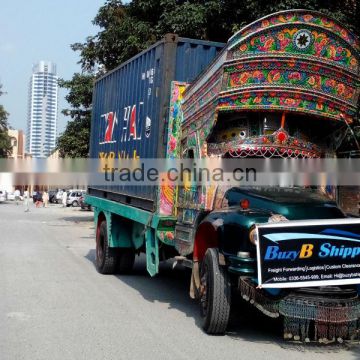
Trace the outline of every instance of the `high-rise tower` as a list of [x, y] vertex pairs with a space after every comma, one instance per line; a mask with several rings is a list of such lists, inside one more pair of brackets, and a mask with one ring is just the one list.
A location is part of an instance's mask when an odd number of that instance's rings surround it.
[[57, 128], [58, 98], [58, 78], [56, 74], [56, 64], [46, 61], [41, 61], [33, 66], [33, 73], [30, 80], [29, 91], [28, 118], [26, 150], [35, 158], [44, 158], [48, 156], [55, 147]]

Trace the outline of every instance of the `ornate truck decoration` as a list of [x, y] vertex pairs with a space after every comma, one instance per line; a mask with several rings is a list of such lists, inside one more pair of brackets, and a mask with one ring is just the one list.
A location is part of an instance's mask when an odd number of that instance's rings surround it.
[[[321, 147], [321, 142], [316, 137], [325, 137], [344, 125], [344, 121], [351, 121], [355, 114], [359, 92], [359, 41], [347, 30], [337, 23], [317, 13], [301, 11], [289, 11], [266, 17], [242, 29], [230, 39], [226, 51], [201, 79], [187, 88], [183, 105], [184, 128], [183, 137], [191, 136], [198, 129], [201, 141], [207, 141], [207, 156], [220, 156], [226, 153], [234, 157], [260, 156], [303, 157], [320, 157], [333, 152], [334, 148]], [[234, 112], [251, 112], [252, 116], [236, 121], [225, 129], [222, 125], [221, 119]], [[312, 119], [323, 119], [329, 125], [310, 134], [305, 132]]]
[[[229, 286], [237, 287], [243, 297], [269, 317], [284, 317], [284, 338], [293, 340], [331, 342], [357, 338], [360, 309], [357, 284], [360, 284], [360, 221], [347, 219], [331, 200], [312, 191], [303, 189], [247, 189], [206, 186], [178, 189], [168, 186], [160, 189], [159, 206], [168, 215], [177, 215], [174, 244], [180, 254], [193, 259], [191, 295], [200, 299], [205, 330], [210, 333], [225, 332], [230, 306]], [[224, 51], [193, 84], [173, 83], [170, 107], [168, 157], [174, 158], [192, 153], [194, 157], [221, 157], [310, 158], [333, 157], [345, 134], [348, 122], [355, 116], [359, 93], [359, 40], [339, 23], [319, 13], [303, 10], [290, 10], [267, 16], [242, 29], [230, 39]], [[214, 297], [215, 285], [223, 295]]]

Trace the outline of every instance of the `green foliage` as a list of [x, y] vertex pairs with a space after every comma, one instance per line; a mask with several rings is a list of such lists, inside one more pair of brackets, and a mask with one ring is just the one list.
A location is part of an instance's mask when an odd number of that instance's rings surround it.
[[68, 81], [61, 79], [59, 81], [59, 85], [69, 91], [65, 98], [70, 105], [72, 105], [72, 109], [66, 109], [62, 110], [63, 114], [71, 117], [72, 121], [69, 121], [64, 132], [58, 138], [56, 147], [59, 151], [60, 157], [68, 157], [73, 158], [88, 157], [89, 150], [90, 130], [91, 115], [92, 95], [92, 91], [94, 80], [94, 76], [91, 74], [83, 74], [75, 73], [72, 79]]
[[81, 58], [80, 63], [84, 71], [100, 70], [102, 72], [113, 69], [116, 66], [147, 47], [157, 39], [151, 29], [150, 23], [133, 16], [129, 10], [130, 5], [123, 5], [121, 1], [117, 0], [109, 0], [99, 10], [92, 24], [99, 26], [102, 30], [97, 35], [87, 38], [85, 43], [76, 43], [71, 46], [74, 51], [79, 51]]
[[[92, 102], [92, 91], [94, 83], [95, 77], [93, 74], [85, 73], [75, 73], [71, 80], [67, 80], [59, 79], [59, 86], [68, 90], [69, 92], [65, 98], [69, 104], [71, 104], [74, 109], [73, 111], [75, 115], [80, 113], [84, 110], [86, 111], [91, 110]], [[66, 115], [68, 115], [69, 110], [66, 109], [62, 112]]]
[[11, 142], [10, 138], [8, 134], [8, 125], [7, 121], [8, 113], [7, 113], [2, 105], [0, 105], [0, 158], [5, 158], [9, 156], [11, 152], [12, 149]]
[[119, 0], [109, 0], [101, 7], [93, 22], [102, 29], [97, 35], [87, 38], [84, 43], [76, 43], [72, 45], [72, 49], [80, 52], [80, 63], [84, 71], [91, 71], [95, 70], [108, 71], [120, 64], [161, 38], [167, 33], [176, 33], [180, 36], [208, 40], [226, 42], [233, 33], [242, 27], [264, 16], [277, 11], [295, 8], [303, 8], [320, 11], [337, 19], [359, 35], [359, 27], [358, 23], [359, 7], [354, 0], [345, 0], [341, 2], [333, 0], [205, 0], [134, 0], [126, 4]]
[[207, 21], [207, 13], [205, 5], [200, 3], [193, 3], [187, 2], [177, 5], [175, 0], [171, 1], [163, 1], [163, 11], [158, 24], [159, 34], [167, 32], [173, 32], [185, 37], [199, 38], [203, 39], [207, 37], [206, 25]]
[[59, 151], [59, 156], [65, 158], [63, 157], [74, 158], [84, 158], [88, 157], [89, 153], [90, 126], [91, 118], [91, 114], [87, 114], [82, 116], [81, 118], [77, 117], [72, 120], [68, 122], [65, 132], [57, 139], [57, 148]]
[[[12, 149], [10, 136], [8, 134], [8, 124], [7, 120], [9, 114], [5, 111], [4, 107], [0, 103], [0, 158], [5, 158], [9, 156], [11, 152]], [[0, 83], [0, 97], [3, 93], [1, 89], [2, 89], [2, 86]]]
[[359, 33], [358, 22], [354, 16], [356, 9], [355, 1], [351, 0], [346, 0], [342, 2], [335, 0], [282, 0], [278, 1], [270, 0], [262, 0], [258, 1], [254, 0], [242, 0], [242, 4], [246, 10], [246, 19], [253, 21], [264, 16], [281, 10], [298, 9], [302, 9], [315, 10], [332, 17], [342, 23], [353, 31]]
[[[282, 10], [300, 8], [320, 11], [340, 21], [359, 36], [360, 32], [359, 24], [360, 8], [357, 0], [345, 0], [341, 2], [334, 0], [133, 0], [129, 3], [124, 4], [119, 0], [108, 0], [99, 10], [92, 24], [100, 27], [99, 33], [86, 39], [86, 41], [73, 44], [72, 49], [80, 53], [80, 63], [83, 71], [100, 75], [104, 72], [111, 70], [160, 39], [167, 33], [176, 33], [180, 36], [215, 41], [225, 42], [237, 31], [244, 26], [268, 14]], [[60, 81], [61, 86], [71, 90], [67, 100], [73, 106], [73, 110], [64, 110], [63, 112], [79, 122], [75, 126], [89, 126], [88, 119], [88, 114], [90, 110], [93, 75], [87, 75], [75, 74], [71, 81]], [[63, 148], [59, 148], [64, 156], [74, 154], [74, 150], [68, 152]], [[62, 136], [70, 135], [71, 131], [67, 129]], [[64, 146], [65, 142], [59, 141], [57, 146]], [[85, 117], [86, 121], [81, 121]]]

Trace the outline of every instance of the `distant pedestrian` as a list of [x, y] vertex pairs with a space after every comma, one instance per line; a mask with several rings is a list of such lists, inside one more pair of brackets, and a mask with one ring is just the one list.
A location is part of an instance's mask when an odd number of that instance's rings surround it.
[[47, 191], [44, 191], [43, 196], [42, 194], [43, 205], [46, 209], [48, 207], [49, 195]]
[[20, 192], [17, 188], [14, 193], [16, 204], [17, 205], [18, 205], [20, 198]]
[[67, 205], [67, 192], [65, 191], [63, 191], [62, 197], [62, 201], [63, 207], [66, 207]]
[[28, 212], [29, 212], [29, 193], [27, 189], [26, 189], [24, 193], [24, 202], [25, 210], [23, 211]]
[[33, 197], [33, 201], [35, 205], [36, 208], [38, 208], [42, 206], [43, 205], [42, 200], [42, 193], [38, 191], [34, 193]]

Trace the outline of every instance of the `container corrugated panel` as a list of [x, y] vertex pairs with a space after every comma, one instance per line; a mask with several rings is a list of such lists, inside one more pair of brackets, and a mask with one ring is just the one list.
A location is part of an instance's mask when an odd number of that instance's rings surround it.
[[[191, 82], [202, 72], [221, 50], [225, 44], [180, 38], [170, 33], [165, 38], [97, 80], [94, 90], [90, 151], [90, 157], [113, 156], [117, 158], [131, 158], [135, 157], [146, 158], [160, 158], [165, 156], [166, 142], [166, 132], [171, 81], [180, 81]], [[145, 200], [154, 200], [154, 187], [122, 187], [108, 186], [100, 188], [114, 194], [119, 193]]]

